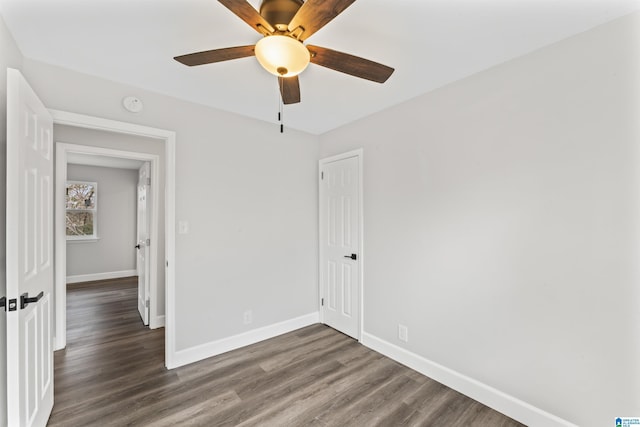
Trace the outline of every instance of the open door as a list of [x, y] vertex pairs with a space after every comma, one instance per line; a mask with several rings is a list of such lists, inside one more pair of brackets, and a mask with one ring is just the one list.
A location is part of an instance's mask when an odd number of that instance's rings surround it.
[[52, 328], [53, 252], [53, 170], [52, 119], [48, 111], [19, 72], [13, 69], [7, 69], [7, 215], [6, 257], [7, 287], [7, 412], [8, 426], [45, 426], [53, 406], [53, 351]]
[[137, 209], [137, 261], [138, 283], [138, 309], [142, 320], [145, 325], [149, 325], [150, 309], [149, 305], [150, 285], [149, 275], [150, 269], [149, 254], [150, 234], [149, 230], [150, 226], [149, 203], [148, 199], [150, 182], [150, 166], [149, 162], [145, 162], [139, 170]]

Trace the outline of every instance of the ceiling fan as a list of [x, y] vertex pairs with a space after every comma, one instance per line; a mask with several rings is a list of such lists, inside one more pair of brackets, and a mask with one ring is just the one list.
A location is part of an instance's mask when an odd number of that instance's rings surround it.
[[280, 92], [284, 104], [292, 104], [300, 102], [300, 89], [298, 76], [307, 66], [309, 62], [357, 77], [380, 83], [384, 83], [394, 72], [393, 68], [359, 57], [322, 47], [302, 44], [305, 40], [323, 27], [352, 4], [356, 0], [276, 0], [262, 0], [259, 12], [245, 0], [217, 0], [253, 28], [264, 37], [254, 45], [242, 46], [210, 50], [178, 56], [173, 59], [190, 67], [252, 56], [256, 56], [260, 64], [269, 72], [278, 77]]

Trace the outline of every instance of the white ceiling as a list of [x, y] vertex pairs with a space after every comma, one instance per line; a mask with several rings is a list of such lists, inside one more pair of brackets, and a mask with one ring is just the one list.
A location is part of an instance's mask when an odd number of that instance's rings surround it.
[[[640, 9], [640, 0], [359, 0], [311, 38], [307, 42], [364, 57], [393, 67], [397, 70], [383, 86], [311, 64], [300, 77], [302, 103], [285, 107], [285, 125], [289, 127], [320, 134], [515, 57]], [[279, 97], [276, 79], [261, 68], [254, 57], [190, 68], [173, 61], [173, 56], [205, 50], [256, 43], [260, 35], [215, 0], [0, 0], [0, 12], [22, 52], [26, 57], [270, 122], [275, 122]], [[259, 0], [250, 0], [257, 9]]]

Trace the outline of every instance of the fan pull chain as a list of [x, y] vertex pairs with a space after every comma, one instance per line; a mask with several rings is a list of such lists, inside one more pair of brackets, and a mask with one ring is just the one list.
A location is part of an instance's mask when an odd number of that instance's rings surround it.
[[278, 80], [277, 100], [278, 104], [278, 115], [277, 115], [279, 126], [280, 124], [280, 133], [284, 133], [284, 124], [283, 117], [284, 119], [283, 102], [280, 87], [280, 81]]
[[283, 121], [284, 123], [283, 116], [284, 118], [283, 109], [283, 104], [281, 98], [279, 100], [279, 105], [278, 120], [280, 123], [280, 133], [283, 133], [284, 131], [284, 126]]

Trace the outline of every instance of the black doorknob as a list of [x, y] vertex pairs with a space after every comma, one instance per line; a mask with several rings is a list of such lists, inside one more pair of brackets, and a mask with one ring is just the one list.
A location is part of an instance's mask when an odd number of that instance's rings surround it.
[[20, 303], [21, 309], [25, 309], [27, 305], [31, 303], [36, 303], [43, 297], [44, 293], [42, 290], [37, 296], [33, 297], [29, 297], [28, 293], [25, 293], [20, 296]]
[[357, 260], [357, 255], [353, 253], [350, 255], [346, 255], [343, 257], [348, 258], [349, 258], [353, 260]]
[[140, 244], [138, 244], [134, 247], [137, 249], [140, 249], [141, 248]]

